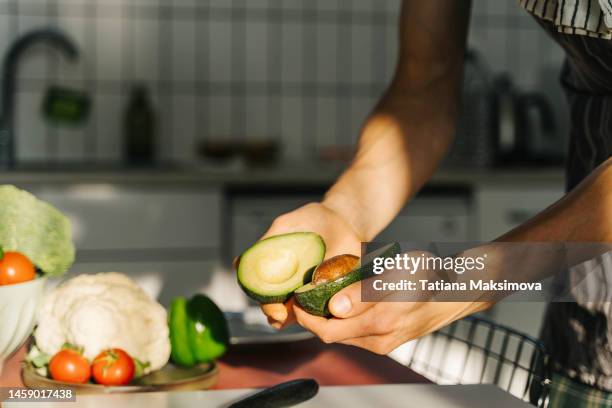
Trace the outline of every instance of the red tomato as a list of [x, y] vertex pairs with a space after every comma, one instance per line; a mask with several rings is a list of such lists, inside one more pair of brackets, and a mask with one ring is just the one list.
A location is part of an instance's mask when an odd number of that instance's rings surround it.
[[29, 281], [34, 279], [36, 275], [34, 266], [30, 260], [22, 254], [15, 252], [5, 252], [0, 260], [0, 285], [6, 285], [19, 283]]
[[71, 383], [85, 383], [89, 381], [91, 374], [91, 368], [89, 363], [86, 358], [81, 355], [78, 351], [70, 349], [63, 349], [54, 355], [49, 364], [49, 370], [52, 378], [55, 380]]
[[104, 351], [97, 356], [92, 365], [92, 372], [95, 382], [104, 385], [113, 386], [126, 385], [130, 383], [134, 376], [135, 370], [135, 363], [128, 353], [118, 348], [114, 348], [109, 350]]

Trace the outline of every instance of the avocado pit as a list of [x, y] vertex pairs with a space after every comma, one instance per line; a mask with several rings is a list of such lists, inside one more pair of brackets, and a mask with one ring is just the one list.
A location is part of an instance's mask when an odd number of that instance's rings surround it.
[[317, 266], [313, 274], [311, 283], [317, 285], [328, 282], [334, 281], [346, 275], [353, 270], [359, 265], [359, 257], [349, 254], [344, 254], [335, 256], [326, 260]]

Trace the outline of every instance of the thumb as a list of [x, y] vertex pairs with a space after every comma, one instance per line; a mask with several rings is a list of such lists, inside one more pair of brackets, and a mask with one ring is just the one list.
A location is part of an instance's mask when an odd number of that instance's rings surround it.
[[356, 282], [337, 293], [332, 297], [329, 303], [329, 310], [335, 317], [342, 318], [347, 318], [356, 316], [361, 314], [376, 304], [376, 302], [361, 302], [361, 282]]

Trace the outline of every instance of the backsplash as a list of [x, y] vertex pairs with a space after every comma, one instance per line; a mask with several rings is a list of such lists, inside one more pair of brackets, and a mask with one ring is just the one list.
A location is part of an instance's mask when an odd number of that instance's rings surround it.
[[[396, 26], [400, 0], [0, 0], [0, 48], [3, 52], [18, 34], [40, 26], [58, 26], [74, 39], [82, 53], [75, 65], [62, 60], [46, 49], [34, 50], [24, 58], [19, 71], [16, 126], [18, 158], [25, 161], [43, 160], [48, 161], [120, 160], [122, 152], [122, 119], [131, 89], [136, 84], [145, 84], [151, 93], [158, 119], [157, 125], [161, 157], [165, 160], [196, 161], [196, 144], [202, 139], [259, 138], [278, 138], [283, 142], [283, 159], [299, 160], [314, 157], [319, 147], [354, 143], [363, 120], [389, 81], [396, 58]], [[516, 1], [495, 1], [475, 0], [469, 42], [488, 62], [495, 71], [509, 71], [523, 89], [547, 89], [553, 98], [559, 92], [556, 77], [563, 55]], [[49, 85], [58, 85], [88, 91], [93, 103], [89, 121], [81, 128], [56, 127], [46, 123], [40, 113], [41, 97]]]

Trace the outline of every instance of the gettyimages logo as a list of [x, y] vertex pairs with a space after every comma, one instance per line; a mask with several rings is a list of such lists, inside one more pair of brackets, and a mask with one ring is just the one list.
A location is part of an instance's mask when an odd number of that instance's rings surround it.
[[393, 257], [387, 257], [379, 256], [374, 258], [373, 263], [373, 274], [381, 274], [387, 270], [403, 270], [413, 275], [420, 270], [432, 271], [441, 270], [452, 271], [458, 274], [462, 274], [467, 271], [481, 271], [485, 269], [485, 261], [487, 254], [475, 257], [465, 257], [459, 256], [453, 257], [449, 256], [445, 257], [422, 253], [417, 255], [405, 253], [401, 254], [397, 254]]
[[612, 280], [612, 243], [496, 243], [368, 243], [363, 245], [361, 262], [362, 280], [362, 301], [498, 301], [504, 299], [520, 301], [576, 301], [577, 297], [584, 300], [600, 298], [596, 290]]

